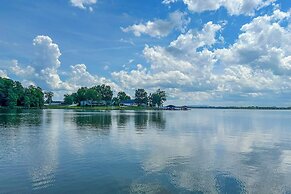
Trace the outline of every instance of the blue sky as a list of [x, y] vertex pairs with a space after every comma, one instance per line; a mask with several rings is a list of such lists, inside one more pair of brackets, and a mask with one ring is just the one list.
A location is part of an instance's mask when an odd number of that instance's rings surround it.
[[291, 106], [291, 51], [290, 2], [281, 0], [228, 0], [224, 1], [200, 0], [149, 0], [145, 2], [133, 0], [61, 0], [57, 1], [43, 0], [38, 1], [28, 0], [2, 0], [0, 8], [0, 76], [19, 80], [25, 85], [35, 84], [55, 93], [55, 99], [62, 99], [63, 94], [73, 92], [80, 86], [90, 86], [103, 83], [111, 85], [115, 92], [123, 90], [133, 95], [136, 88], [144, 88], [150, 92], [160, 88], [166, 90], [168, 94], [169, 103], [184, 104], [239, 105], [264, 105]]

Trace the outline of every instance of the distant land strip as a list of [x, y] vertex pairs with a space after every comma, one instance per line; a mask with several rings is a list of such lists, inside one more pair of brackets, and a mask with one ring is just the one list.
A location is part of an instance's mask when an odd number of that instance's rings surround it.
[[195, 109], [252, 109], [269, 110], [291, 110], [291, 107], [278, 107], [274, 106], [270, 107], [256, 106], [244, 106], [240, 107], [236, 106], [188, 106], [188, 108]]

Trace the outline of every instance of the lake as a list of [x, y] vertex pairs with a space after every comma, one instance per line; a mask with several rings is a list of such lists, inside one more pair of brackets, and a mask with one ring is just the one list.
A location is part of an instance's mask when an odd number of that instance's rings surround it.
[[195, 109], [188, 111], [103, 111], [47, 110], [30, 110], [0, 111], [0, 193], [150, 193], [281, 193], [291, 193], [291, 111], [255, 110], [225, 110]]

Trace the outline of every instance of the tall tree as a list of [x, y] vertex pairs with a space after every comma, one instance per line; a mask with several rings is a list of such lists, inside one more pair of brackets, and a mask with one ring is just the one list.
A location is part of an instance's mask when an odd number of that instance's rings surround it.
[[69, 95], [71, 94], [65, 94], [64, 97], [64, 104], [69, 105], [71, 105], [76, 102], [76, 98], [75, 100], [74, 96], [75, 92], [74, 94]]
[[101, 96], [100, 93], [93, 88], [89, 88], [86, 92], [86, 99], [91, 101], [91, 102], [93, 101], [97, 101], [101, 100]]
[[113, 91], [112, 91], [110, 86], [103, 84], [102, 85], [94, 86], [93, 88], [100, 94], [101, 98], [101, 100], [107, 101], [111, 101], [113, 96]]
[[21, 84], [20, 82], [11, 80], [12, 79], [2, 78], [0, 76], [0, 106], [7, 106], [11, 108], [15, 107], [16, 106], [35, 107], [39, 108], [43, 106], [44, 102], [44, 95], [41, 88], [33, 86], [29, 86], [28, 88], [24, 88]]
[[45, 94], [46, 102], [46, 103], [51, 104], [52, 103], [52, 99], [54, 95], [54, 93], [50, 91], [51, 92], [48, 91], [43, 94]]
[[114, 97], [113, 96], [112, 103], [114, 106], [118, 106], [120, 103], [119, 99], [117, 98], [119, 97]]
[[156, 92], [150, 95], [150, 106], [156, 106], [161, 107], [166, 100], [166, 92], [159, 89]]
[[117, 96], [112, 99], [112, 101], [113, 105], [118, 106], [122, 101], [129, 100], [132, 98], [124, 92], [123, 91], [119, 91], [121, 92], [118, 92]]
[[0, 78], [0, 105], [3, 106], [8, 106], [9, 102], [9, 92], [10, 94], [11, 96], [11, 90], [12, 90], [14, 86], [14, 82], [12, 80], [5, 78]]
[[135, 101], [139, 106], [143, 104], [147, 105], [148, 101], [148, 99], [147, 92], [143, 89], [137, 89], [135, 92]]
[[24, 93], [25, 89], [24, 88], [20, 82], [16, 81], [15, 83], [15, 87], [17, 95], [17, 106], [23, 106], [24, 104]]
[[28, 95], [25, 95], [23, 101], [23, 103], [24, 107], [29, 108], [31, 107], [31, 103], [30, 98]]
[[39, 108], [43, 107], [44, 103], [44, 93], [43, 93], [41, 88], [40, 87], [30, 86], [29, 86], [26, 91], [26, 94], [29, 98], [30, 103], [30, 107], [35, 107]]
[[9, 107], [12, 108], [16, 106], [17, 106], [17, 102], [19, 97], [18, 98], [17, 90], [16, 92], [14, 88], [10, 88], [8, 91], [7, 102]]
[[120, 91], [122, 92], [118, 92], [117, 97], [118, 98], [120, 102], [125, 100], [129, 100], [132, 98], [125, 93], [126, 92]]
[[112, 91], [110, 86], [107, 86], [103, 84], [104, 85], [100, 85], [96, 86], [90, 88], [84, 87], [79, 88], [76, 93], [70, 94], [72, 95], [67, 94], [64, 96], [64, 100], [66, 104], [72, 104], [73, 102], [81, 104], [79, 103], [82, 101], [98, 101], [102, 100], [106, 101], [107, 104], [111, 103], [112, 98], [113, 94], [113, 91]]
[[87, 100], [87, 96], [86, 96], [88, 88], [86, 87], [82, 87], [78, 89], [76, 95], [78, 103], [81, 103], [79, 102], [83, 101]]

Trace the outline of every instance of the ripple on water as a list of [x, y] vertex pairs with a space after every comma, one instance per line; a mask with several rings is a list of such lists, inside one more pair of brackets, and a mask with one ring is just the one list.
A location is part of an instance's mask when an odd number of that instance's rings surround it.
[[169, 174], [171, 183], [179, 190], [182, 190], [186, 192], [195, 193], [215, 193], [215, 189], [213, 180], [213, 176], [211, 172], [209, 171], [205, 171], [201, 169], [192, 169], [187, 167], [183, 168], [180, 167], [173, 169], [168, 172]]
[[223, 193], [228, 194], [226, 193], [235, 194], [246, 193], [244, 183], [240, 180], [229, 173], [225, 172], [220, 172], [216, 174], [215, 178], [216, 184], [216, 188], [219, 193]]
[[143, 193], [152, 194], [168, 194], [172, 193], [169, 191], [161, 185], [156, 183], [141, 183], [139, 184], [132, 184], [130, 188], [130, 193], [135, 194], [145, 194]]
[[127, 112], [123, 113], [115, 112], [79, 112], [62, 110], [43, 110], [39, 112], [31, 111], [27, 114], [0, 114], [0, 193], [54, 193], [108, 193], [257, 193], [291, 193], [291, 130], [290, 126], [291, 112], [272, 111], [208, 110], [197, 110], [182, 112], [164, 111], [160, 114], [155, 112]]
[[52, 172], [43, 172], [39, 171], [37, 172], [33, 172], [32, 176], [31, 174], [32, 182], [32, 189], [35, 190], [40, 190], [45, 189], [49, 187], [53, 186], [53, 185], [55, 181], [55, 174]]

